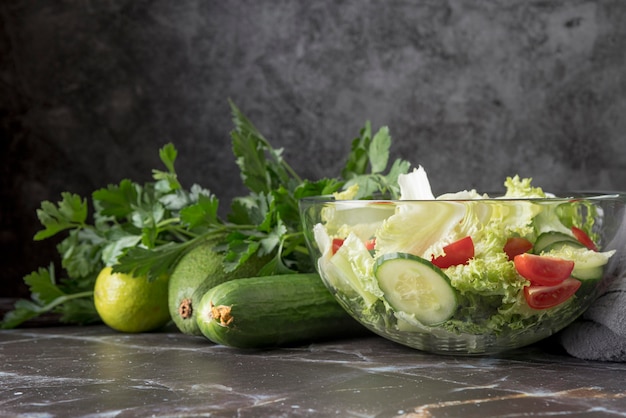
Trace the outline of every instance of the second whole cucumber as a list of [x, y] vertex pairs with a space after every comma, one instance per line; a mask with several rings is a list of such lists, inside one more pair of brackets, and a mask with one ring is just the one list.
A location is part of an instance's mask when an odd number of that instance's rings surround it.
[[269, 259], [268, 257], [260, 258], [256, 256], [252, 256], [241, 266], [232, 272], [226, 273], [223, 266], [224, 256], [214, 248], [219, 241], [206, 241], [195, 247], [182, 258], [175, 267], [169, 281], [168, 298], [168, 306], [172, 320], [180, 331], [185, 334], [201, 336], [196, 319], [200, 299], [210, 288], [228, 281], [257, 274], [262, 267]]

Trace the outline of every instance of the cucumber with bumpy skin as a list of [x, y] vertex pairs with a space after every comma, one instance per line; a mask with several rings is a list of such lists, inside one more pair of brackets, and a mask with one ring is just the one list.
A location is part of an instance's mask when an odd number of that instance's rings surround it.
[[210, 288], [227, 281], [255, 275], [268, 260], [268, 258], [261, 258], [254, 256], [249, 259], [241, 266], [232, 272], [226, 273], [223, 266], [224, 256], [214, 249], [218, 241], [206, 241], [191, 250], [178, 262], [170, 276], [168, 294], [168, 306], [172, 320], [180, 331], [184, 334], [202, 336], [196, 320], [197, 308], [201, 298]]
[[214, 343], [239, 348], [265, 348], [298, 344], [333, 338], [343, 338], [365, 334], [367, 330], [347, 313], [335, 300], [318, 275], [313, 273], [308, 274], [298, 273], [271, 276], [244, 278], [227, 282], [214, 287], [203, 296], [198, 307], [199, 311], [196, 320], [203, 335]]
[[196, 290], [210, 277], [215, 278], [216, 284], [222, 282], [223, 272], [223, 257], [213, 250], [215, 242], [207, 241], [189, 251], [176, 265], [170, 277], [168, 293], [168, 306], [172, 320], [182, 333], [192, 335], [201, 335], [195, 321], [194, 308], [197, 302], [193, 295]]
[[415, 255], [406, 253], [392, 253], [384, 255], [377, 260], [373, 270], [386, 300], [394, 310], [403, 312], [414, 317], [423, 324], [428, 326], [437, 325], [449, 319], [455, 312], [458, 306], [456, 293], [455, 289], [451, 286], [450, 281], [443, 271], [429, 261]]

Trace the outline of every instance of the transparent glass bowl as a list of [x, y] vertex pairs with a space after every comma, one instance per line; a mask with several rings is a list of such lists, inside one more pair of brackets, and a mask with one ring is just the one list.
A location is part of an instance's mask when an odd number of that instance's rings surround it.
[[[565, 198], [519, 199], [430, 200], [416, 201], [388, 200], [348, 200], [336, 201], [330, 197], [305, 198], [300, 201], [300, 210], [308, 248], [314, 264], [325, 284], [342, 307], [367, 328], [381, 336], [401, 344], [431, 353], [473, 355], [491, 354], [528, 345], [552, 335], [567, 326], [584, 312], [611, 281], [620, 274], [626, 263], [626, 193], [561, 193]], [[601, 266], [598, 276], [583, 282], [577, 292], [565, 302], [547, 309], [532, 309], [527, 304], [523, 289], [530, 284], [522, 276], [505, 278], [513, 285], [490, 287], [485, 281], [494, 280], [487, 270], [476, 272], [473, 285], [450, 283], [456, 294], [458, 303], [453, 315], [442, 323], [427, 325], [392, 305], [380, 286], [373, 267], [378, 259], [393, 251], [407, 251], [407, 243], [420, 242], [422, 232], [426, 241], [439, 233], [438, 228], [450, 228], [455, 223], [446, 222], [446, 216], [460, 216], [459, 220], [477, 223], [470, 230], [505, 227], [497, 224], [499, 218], [508, 223], [520, 219], [534, 219], [528, 230], [531, 241], [543, 232], [553, 229], [563, 232], [571, 231], [572, 220], [586, 228], [601, 253], [614, 251], [607, 263]], [[337, 249], [350, 233], [357, 236], [368, 251], [366, 255], [358, 245], [341, 253]], [[480, 233], [476, 233], [477, 240], [474, 244], [478, 251], [484, 251]], [[375, 240], [379, 234], [386, 234], [384, 246]], [[397, 247], [393, 241], [394, 233], [399, 238]], [[476, 254], [476, 258], [484, 257], [487, 252]], [[502, 287], [507, 287], [506, 298], [502, 293]], [[417, 254], [431, 262], [426, 254]], [[538, 223], [543, 230], [537, 231]]]

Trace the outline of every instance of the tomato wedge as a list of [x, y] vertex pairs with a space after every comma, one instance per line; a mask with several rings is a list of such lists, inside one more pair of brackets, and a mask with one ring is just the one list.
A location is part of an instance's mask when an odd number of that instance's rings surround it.
[[558, 284], [553, 286], [540, 286], [532, 285], [524, 288], [524, 296], [529, 306], [534, 309], [547, 309], [558, 305], [566, 301], [577, 292], [581, 285], [581, 281], [570, 277]]
[[514, 257], [514, 262], [516, 269], [520, 275], [530, 281], [532, 285], [551, 286], [559, 284], [569, 277], [574, 267], [574, 262], [570, 260], [554, 257], [524, 253]]
[[443, 247], [444, 255], [432, 258], [432, 263], [440, 268], [446, 268], [455, 265], [466, 264], [470, 259], [474, 257], [474, 245], [470, 236], [466, 237], [447, 245]]
[[[340, 249], [343, 244], [345, 240], [340, 238], [333, 238], [332, 243], [331, 250], [333, 255]], [[375, 244], [375, 237], [368, 240], [364, 243], [368, 251], [370, 251], [374, 250]]]
[[334, 238], [332, 241], [332, 248], [331, 246], [332, 254], [334, 255], [344, 243], [344, 239], [338, 238]]
[[598, 247], [596, 245], [586, 232], [578, 227], [573, 226], [572, 225], [571, 230], [577, 240], [582, 244], [589, 249], [593, 251], [598, 251]]
[[368, 239], [365, 243], [366, 248], [368, 251], [372, 251], [375, 249], [376, 239], [375, 237]]
[[515, 256], [528, 252], [532, 249], [533, 245], [530, 241], [524, 238], [520, 237], [509, 237], [503, 249], [507, 255], [509, 260], [513, 260]]

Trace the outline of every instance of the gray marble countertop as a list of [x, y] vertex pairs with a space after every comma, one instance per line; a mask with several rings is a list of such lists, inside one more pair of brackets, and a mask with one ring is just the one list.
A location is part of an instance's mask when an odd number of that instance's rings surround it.
[[0, 331], [0, 416], [39, 417], [177, 417], [181, 416], [228, 417], [324, 417], [424, 417], [615, 416], [626, 416], [626, 364], [581, 361], [562, 353], [545, 343], [491, 357], [438, 356], [410, 349], [376, 336], [340, 341], [321, 342], [300, 347], [246, 351], [215, 345], [202, 338], [184, 335], [173, 329], [138, 335], [117, 333], [104, 326], [61, 326]]

